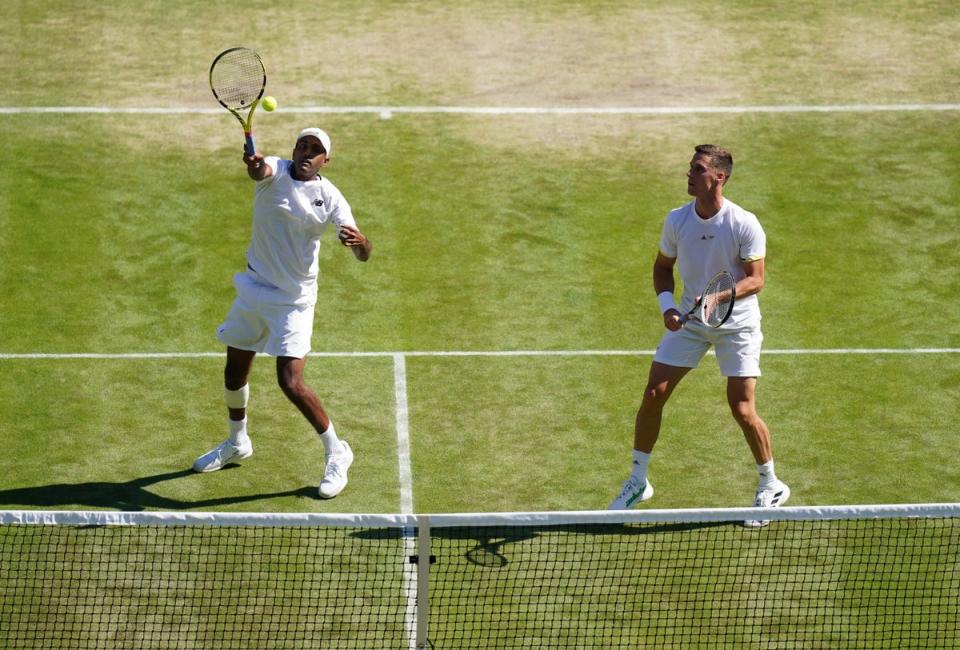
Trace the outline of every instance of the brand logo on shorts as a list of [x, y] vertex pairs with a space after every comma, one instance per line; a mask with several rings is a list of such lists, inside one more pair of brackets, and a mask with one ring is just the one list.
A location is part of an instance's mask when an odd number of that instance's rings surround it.
[[321, 199], [316, 199], [313, 203], [313, 205], [317, 207], [321, 207], [323, 204], [323, 200]]
[[705, 241], [714, 239], [716, 237], [713, 235], [702, 235], [700, 239]]

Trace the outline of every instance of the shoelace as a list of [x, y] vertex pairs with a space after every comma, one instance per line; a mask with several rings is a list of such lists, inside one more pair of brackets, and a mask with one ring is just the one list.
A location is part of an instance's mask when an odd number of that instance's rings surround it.
[[332, 459], [328, 462], [325, 474], [325, 478], [339, 478], [342, 474], [341, 467], [336, 459]]
[[626, 481], [622, 490], [620, 496], [623, 497], [634, 494], [640, 491], [642, 487], [641, 483], [634, 477], [632, 477]]
[[761, 490], [756, 493], [754, 505], [756, 507], [769, 507], [773, 501], [777, 491], [775, 490]]

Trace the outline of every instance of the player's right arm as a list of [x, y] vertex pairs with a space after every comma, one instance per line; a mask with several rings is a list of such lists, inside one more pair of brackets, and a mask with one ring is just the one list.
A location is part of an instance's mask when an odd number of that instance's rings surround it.
[[[672, 295], [675, 289], [674, 268], [676, 257], [668, 257], [659, 251], [653, 267], [653, 285], [658, 298], [663, 292], [668, 292]], [[682, 328], [681, 313], [675, 308], [670, 308], [663, 312], [664, 326], [673, 332]]]
[[264, 156], [257, 152], [251, 155], [247, 155], [244, 151], [243, 160], [247, 167], [248, 176], [255, 181], [259, 181], [264, 179], [273, 175], [273, 170], [269, 165], [264, 162]]

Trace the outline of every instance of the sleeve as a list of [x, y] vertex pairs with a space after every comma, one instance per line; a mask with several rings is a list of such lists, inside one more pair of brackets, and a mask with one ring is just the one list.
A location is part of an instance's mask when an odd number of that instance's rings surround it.
[[257, 182], [262, 183], [273, 182], [273, 179], [281, 173], [283, 160], [276, 156], [266, 156], [263, 160], [264, 164], [268, 165], [271, 169], [273, 173], [272, 175]]
[[667, 257], [674, 258], [678, 257], [678, 241], [675, 220], [673, 217], [674, 213], [669, 213], [665, 219], [659, 245], [659, 249], [662, 254]]
[[331, 207], [330, 218], [339, 233], [340, 226], [345, 225], [356, 227], [356, 223], [352, 213], [351, 207], [346, 199], [338, 189], [332, 187], [331, 196]]
[[739, 239], [740, 253], [739, 252], [741, 261], [748, 262], [759, 260], [764, 258], [766, 253], [766, 240], [765, 233], [756, 216], [748, 213], [748, 217], [742, 225]]

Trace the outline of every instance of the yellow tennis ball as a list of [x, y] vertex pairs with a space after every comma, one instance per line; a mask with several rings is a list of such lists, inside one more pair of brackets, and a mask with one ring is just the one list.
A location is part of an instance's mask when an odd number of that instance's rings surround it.
[[267, 96], [262, 99], [261, 104], [262, 107], [265, 111], [270, 112], [274, 111], [277, 107], [277, 102], [275, 98], [271, 96]]

